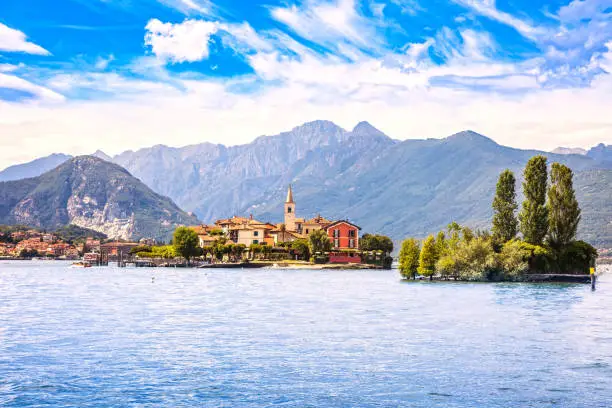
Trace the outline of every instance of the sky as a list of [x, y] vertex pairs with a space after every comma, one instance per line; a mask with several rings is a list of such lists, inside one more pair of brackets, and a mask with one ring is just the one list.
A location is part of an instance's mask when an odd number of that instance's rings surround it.
[[110, 155], [158, 144], [177, 146], [208, 142], [230, 145], [248, 143], [258, 136], [276, 134], [312, 120], [329, 119], [348, 129], [364, 119], [395, 139], [441, 138], [469, 128], [508, 146], [549, 150], [559, 146], [587, 147], [612, 141], [612, 0], [300, 0], [1, 0], [0, 9], [0, 168], [52, 153], [89, 154], [100, 148]]

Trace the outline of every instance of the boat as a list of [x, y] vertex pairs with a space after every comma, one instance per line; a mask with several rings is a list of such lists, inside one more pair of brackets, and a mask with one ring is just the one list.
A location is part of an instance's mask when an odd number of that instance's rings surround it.
[[72, 268], [88, 268], [92, 266], [89, 262], [79, 261], [80, 262], [76, 262], [71, 265]]

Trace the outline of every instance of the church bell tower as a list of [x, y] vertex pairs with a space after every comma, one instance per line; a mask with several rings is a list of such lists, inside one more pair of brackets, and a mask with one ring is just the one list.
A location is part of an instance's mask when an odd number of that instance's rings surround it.
[[284, 206], [284, 223], [287, 231], [296, 231], [296, 225], [295, 221], [296, 217], [295, 212], [295, 204], [293, 199], [292, 188], [290, 184], [289, 186], [287, 196]]

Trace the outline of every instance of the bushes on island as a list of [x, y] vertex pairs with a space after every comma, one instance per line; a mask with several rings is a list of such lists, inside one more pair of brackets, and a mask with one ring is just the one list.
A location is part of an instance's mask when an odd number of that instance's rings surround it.
[[403, 241], [399, 259], [401, 275], [407, 279], [416, 277], [417, 273], [424, 277], [473, 281], [521, 281], [528, 273], [539, 273], [586, 274], [597, 258], [597, 250], [589, 244], [575, 239], [581, 216], [572, 181], [573, 175], [571, 169], [559, 163], [552, 164], [551, 183], [549, 187], [546, 160], [545, 156], [536, 156], [529, 161], [525, 169], [523, 188], [525, 197], [520, 214], [516, 216], [517, 208], [515, 186], [516, 179], [510, 170], [506, 170], [500, 175], [493, 204], [492, 232], [484, 231], [474, 232], [453, 222], [435, 237], [431, 234], [421, 244], [412, 238]]

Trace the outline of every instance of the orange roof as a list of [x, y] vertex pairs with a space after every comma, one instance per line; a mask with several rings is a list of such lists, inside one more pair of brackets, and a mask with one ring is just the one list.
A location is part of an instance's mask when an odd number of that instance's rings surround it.
[[208, 242], [212, 242], [216, 241], [217, 238], [209, 235], [207, 234], [199, 234], [198, 236], [200, 240]]
[[320, 215], [317, 216], [311, 219], [304, 223], [310, 224], [325, 225], [332, 223], [331, 222], [331, 221], [327, 219], [326, 219]]

